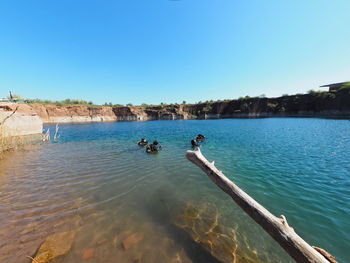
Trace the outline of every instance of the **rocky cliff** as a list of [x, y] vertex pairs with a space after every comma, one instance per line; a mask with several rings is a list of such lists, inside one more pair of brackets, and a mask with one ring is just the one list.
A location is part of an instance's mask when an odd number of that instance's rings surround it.
[[326, 92], [306, 94], [279, 97], [277, 98], [249, 98], [245, 99], [220, 102], [196, 104], [197, 105], [188, 105], [184, 107], [184, 111], [193, 116], [200, 118], [246, 118], [269, 117], [331, 117], [350, 118], [350, 89], [346, 89], [335, 92]]
[[81, 106], [63, 106], [36, 104], [30, 104], [32, 110], [36, 112], [38, 116], [42, 119], [44, 123], [61, 123], [84, 122], [89, 122], [112, 121], [116, 121], [117, 119], [111, 107], [103, 107]]
[[134, 107], [81, 106], [60, 106], [45, 104], [14, 104], [10, 107], [13, 109], [18, 106], [18, 112], [32, 116], [36, 115], [45, 123], [97, 122], [104, 121], [134, 121], [157, 120], [201, 119], [226, 118], [247, 118], [270, 117], [331, 117], [350, 118], [350, 89], [345, 89], [337, 92], [326, 92], [286, 96], [275, 98], [246, 98], [238, 100], [221, 101], [210, 103], [204, 103], [188, 105], [172, 105], [156, 106]]
[[[23, 135], [41, 134], [42, 132], [43, 122], [36, 113], [29, 105], [25, 105], [6, 103], [8, 104], [0, 104], [0, 137], [25, 136]], [[22, 110], [25, 108], [27, 110]]]
[[39, 141], [41, 140], [41, 135], [43, 126], [43, 122], [31, 108], [30, 106], [24, 105], [27, 109], [26, 113], [18, 111], [19, 105], [8, 103], [0, 103], [0, 160], [2, 157], [1, 152], [18, 146]]
[[183, 110], [183, 105], [169, 105], [165, 106], [159, 106], [137, 107], [117, 107], [113, 108], [113, 112], [115, 113], [117, 120], [124, 121], [132, 121], [141, 120], [139, 121], [148, 120], [171, 120], [188, 119], [188, 113]]
[[12, 104], [9, 110], [13, 110], [18, 107], [17, 111], [23, 114], [36, 115], [45, 123], [69, 123], [90, 122], [113, 121], [134, 121], [157, 120], [164, 120], [187, 119], [188, 114], [183, 111], [183, 105], [172, 106], [134, 107], [118, 107], [96, 106], [59, 106], [47, 104]]

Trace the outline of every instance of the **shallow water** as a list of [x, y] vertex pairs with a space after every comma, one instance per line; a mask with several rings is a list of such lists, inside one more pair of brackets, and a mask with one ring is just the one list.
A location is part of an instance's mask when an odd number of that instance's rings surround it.
[[[214, 258], [196, 241], [190, 232], [200, 232], [201, 226], [191, 227], [187, 232], [176, 222], [188, 207], [198, 208], [200, 222], [214, 214], [219, 218], [220, 226], [228, 232], [233, 232], [238, 247], [249, 254], [253, 254], [263, 262], [294, 262], [273, 241], [196, 167], [185, 159], [184, 154], [189, 147], [191, 138], [198, 133], [204, 133], [208, 138], [201, 146], [203, 154], [210, 160], [215, 160], [216, 166], [244, 190], [276, 215], [284, 214], [295, 231], [311, 244], [324, 248], [344, 263], [350, 258], [350, 121], [341, 120], [287, 118], [274, 119], [128, 122], [61, 125], [59, 143], [37, 145], [7, 153], [0, 163], [0, 262], [31, 262], [26, 256], [32, 256], [43, 241], [48, 235], [72, 229], [77, 231], [72, 250], [61, 262], [80, 262], [86, 248], [94, 253], [87, 262], [194, 262], [215, 262]], [[157, 155], [148, 154], [134, 143], [142, 137], [159, 140], [164, 150]], [[143, 239], [126, 251], [120, 243], [134, 233], [142, 235]]]

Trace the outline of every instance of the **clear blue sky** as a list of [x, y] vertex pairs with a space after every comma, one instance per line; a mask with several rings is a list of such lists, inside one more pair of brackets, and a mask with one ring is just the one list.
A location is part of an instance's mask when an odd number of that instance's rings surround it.
[[303, 92], [323, 84], [350, 80], [350, 0], [292, 0], [288, 1], [274, 0], [183, 0], [179, 1], [163, 0], [115, 0], [111, 1], [69, 0], [26, 0], [20, 1], [12, 0], [0, 2], [0, 97], [4, 97], [9, 90], [25, 97], [58, 100], [69, 98], [91, 100], [97, 103], [110, 102], [124, 104], [158, 103], [193, 102], [215, 99], [230, 99], [247, 95], [254, 96], [262, 94], [273, 96]]

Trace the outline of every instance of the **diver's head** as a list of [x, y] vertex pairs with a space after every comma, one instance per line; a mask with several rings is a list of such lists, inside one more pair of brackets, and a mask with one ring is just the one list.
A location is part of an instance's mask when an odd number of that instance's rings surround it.
[[154, 140], [156, 141], [153, 141], [154, 146], [155, 145], [158, 145], [158, 141]]

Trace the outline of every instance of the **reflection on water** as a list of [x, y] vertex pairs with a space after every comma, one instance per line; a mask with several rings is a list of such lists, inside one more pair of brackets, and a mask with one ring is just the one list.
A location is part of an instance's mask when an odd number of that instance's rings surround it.
[[[324, 205], [333, 201], [327, 191], [337, 189], [337, 202], [345, 202], [349, 195], [343, 195], [344, 171], [349, 167], [337, 162], [338, 168], [333, 166], [333, 189], [324, 186], [322, 177], [316, 177], [302, 162], [296, 169], [304, 175], [300, 178], [292, 168], [288, 178], [284, 178], [279, 174], [287, 172], [281, 163], [280, 149], [284, 150], [282, 137], [275, 136], [270, 138], [261, 135], [273, 132], [277, 125], [291, 127], [296, 124], [280, 119], [269, 123], [254, 123], [255, 120], [188, 121], [62, 125], [60, 143], [39, 145], [8, 153], [1, 162], [0, 181], [0, 262], [19, 263], [32, 261], [26, 256], [33, 256], [44, 240], [52, 234], [71, 230], [76, 231], [72, 249], [60, 262], [157, 262], [238, 262], [293, 262], [269, 237], [224, 194], [219, 190], [195, 167], [184, 159], [184, 151], [190, 147], [189, 139], [200, 131], [209, 137], [202, 150], [211, 160], [215, 157], [217, 165], [228, 175], [236, 175], [233, 179], [261, 202], [278, 215], [283, 213], [300, 234], [308, 240], [319, 239], [320, 243], [313, 243], [333, 252], [332, 245], [344, 259], [347, 253], [340, 244], [327, 245], [333, 237], [329, 235], [332, 230], [324, 221], [323, 217], [313, 217], [315, 225], [304, 231], [302, 218], [312, 217], [316, 212], [330, 219], [339, 205], [335, 202], [332, 208], [311, 205], [325, 195]], [[165, 147], [159, 155], [149, 155], [134, 143], [142, 137], [158, 140]], [[341, 156], [349, 150], [349, 137], [338, 137], [337, 154]], [[346, 228], [347, 215], [333, 221], [332, 229]], [[298, 151], [292, 151], [287, 158], [295, 165], [302, 157]], [[312, 154], [307, 161], [321, 175], [324, 165], [313, 161]], [[307, 137], [293, 144], [315, 147]], [[308, 151], [318, 155], [323, 161], [328, 159], [317, 152], [302, 148], [301, 152]], [[304, 190], [312, 180], [314, 186], [311, 192]], [[261, 132], [257, 133], [256, 124], [266, 126]], [[337, 238], [342, 238], [344, 246], [350, 241], [339, 234]], [[342, 205], [339, 214], [349, 209], [348, 205]], [[222, 137], [231, 140], [230, 144], [222, 144]], [[271, 155], [263, 154], [264, 147], [269, 148]], [[315, 125], [311, 118], [309, 128]], [[274, 127], [269, 132], [267, 127]], [[258, 145], [268, 140], [265, 145]], [[326, 122], [333, 120], [320, 120]]]

